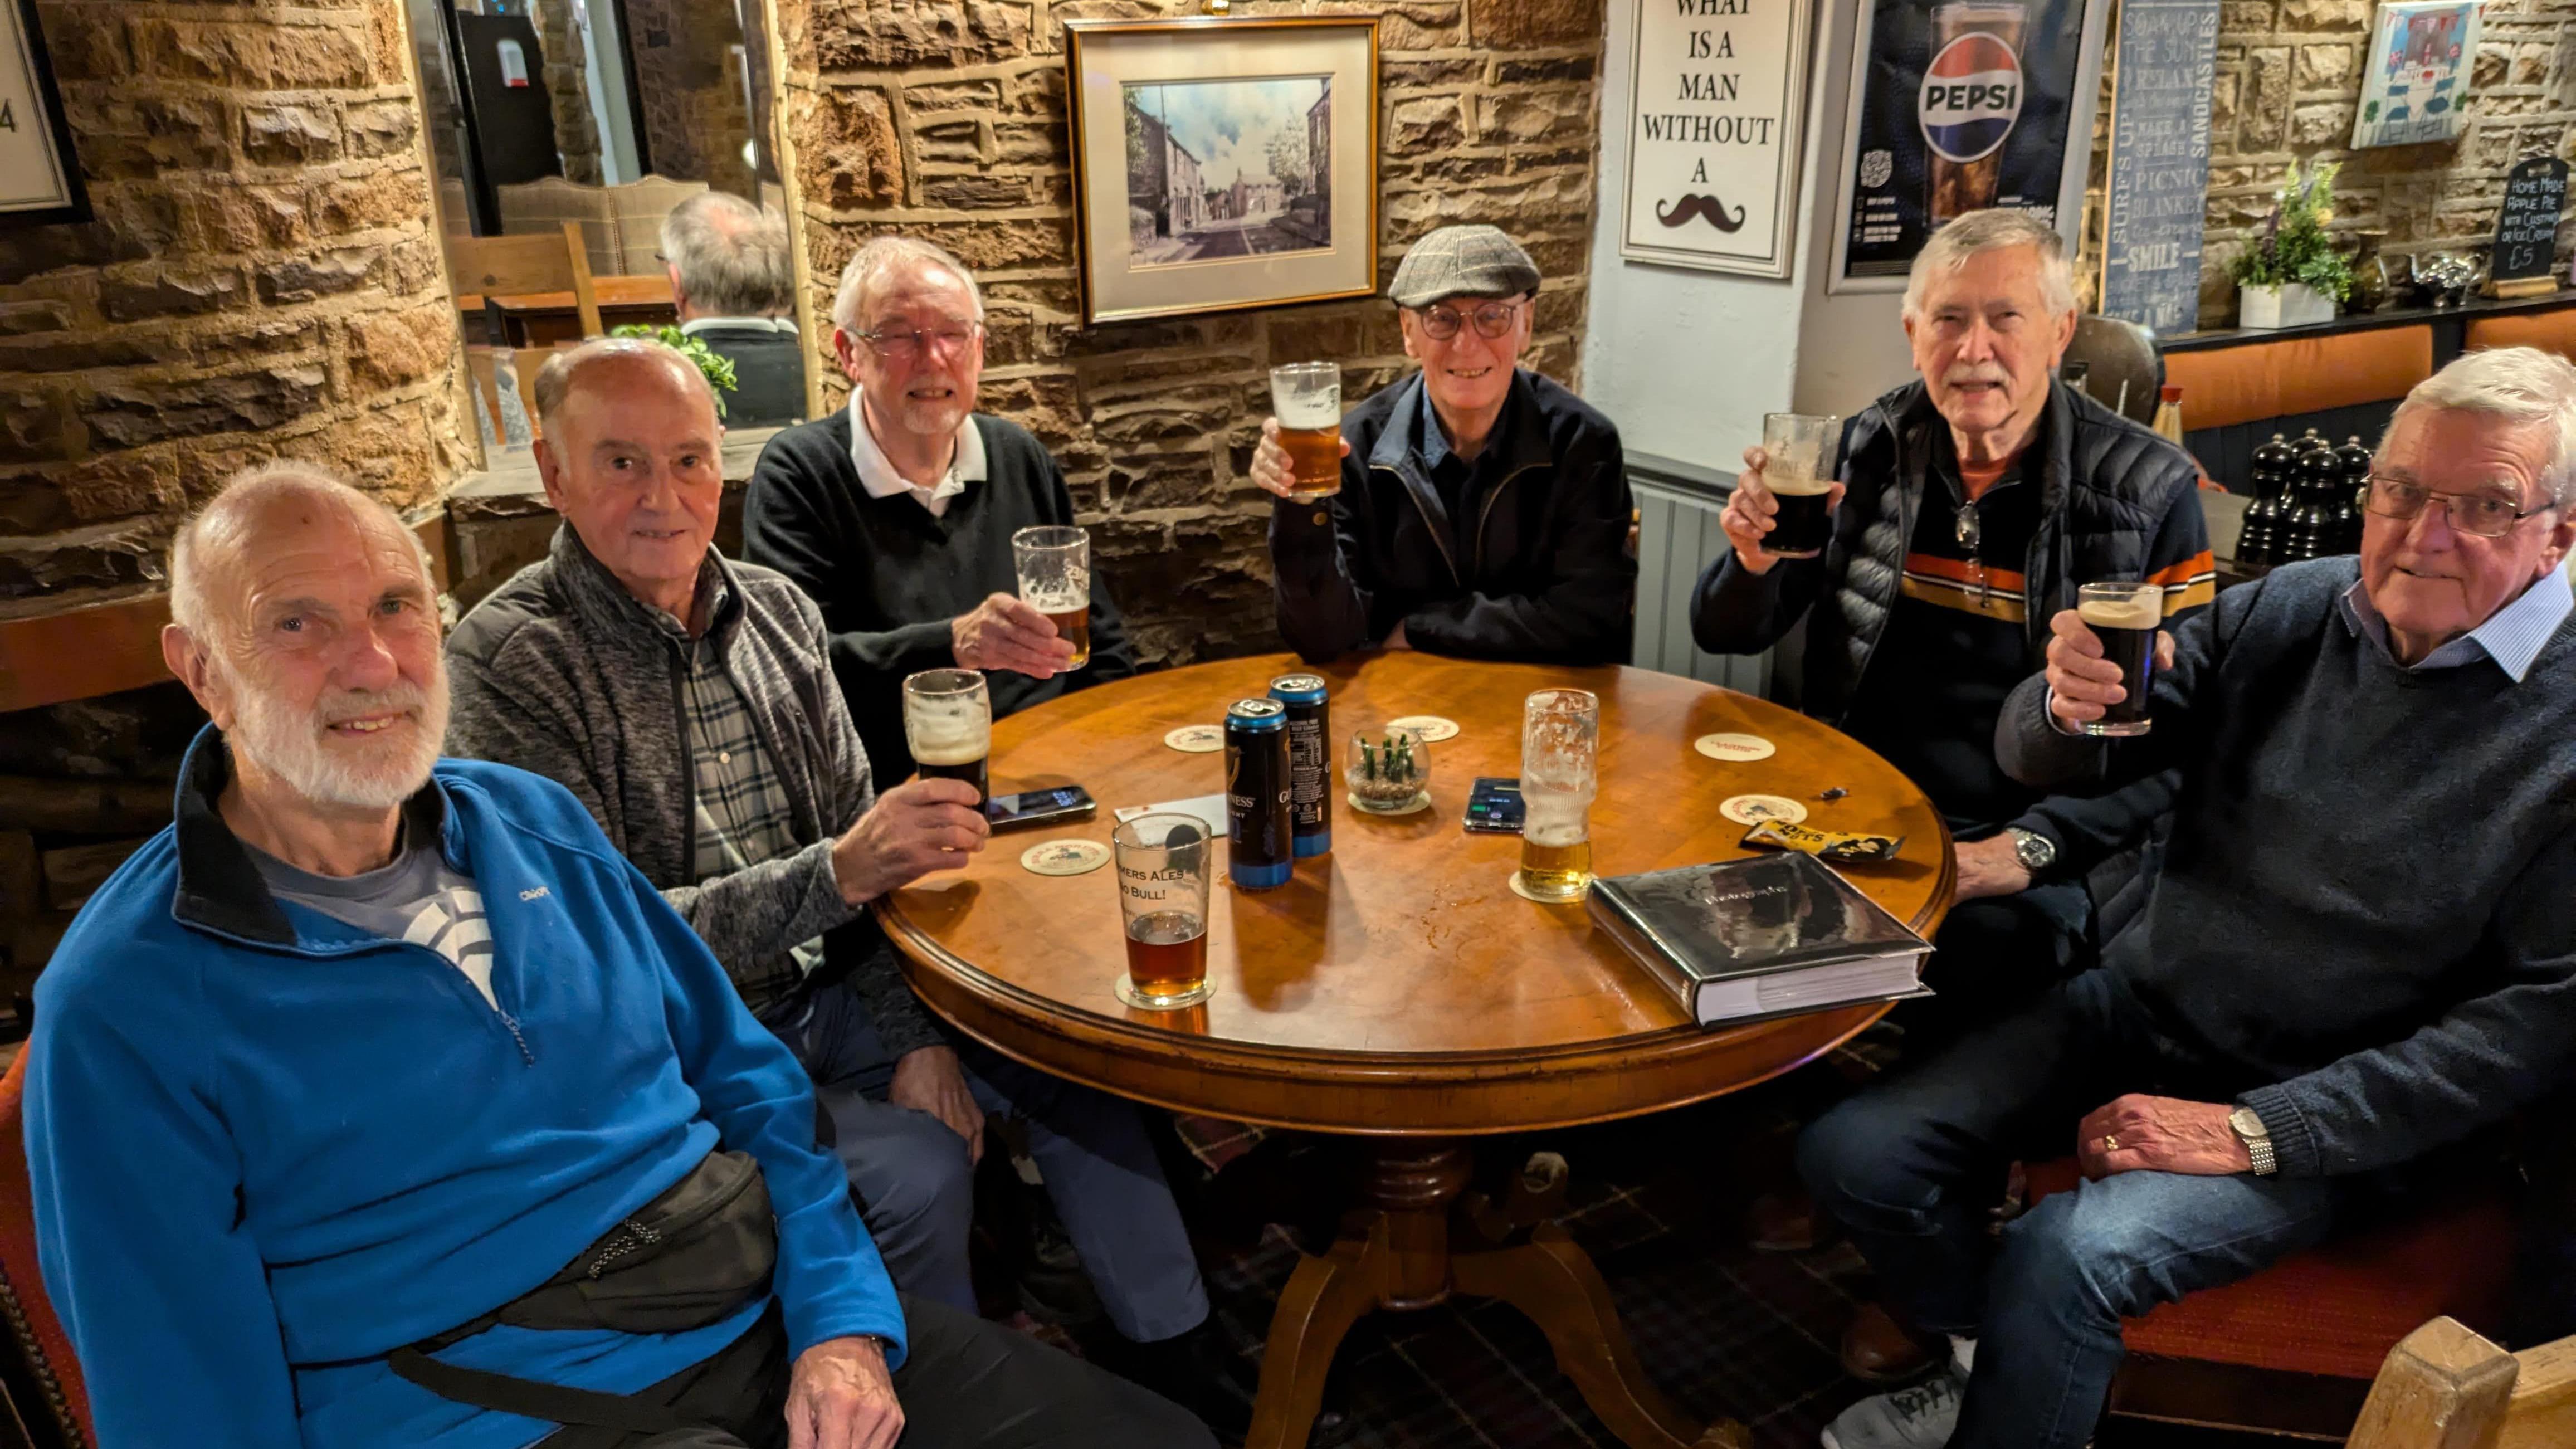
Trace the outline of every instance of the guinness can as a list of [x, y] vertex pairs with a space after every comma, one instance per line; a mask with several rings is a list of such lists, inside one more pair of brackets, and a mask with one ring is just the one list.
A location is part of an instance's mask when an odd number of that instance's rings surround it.
[[1286, 708], [1274, 699], [1260, 698], [1237, 701], [1225, 717], [1226, 791], [1230, 842], [1228, 875], [1236, 887], [1249, 890], [1270, 889], [1287, 883], [1292, 871], [1291, 785]]
[[1329, 757], [1330, 734], [1327, 681], [1315, 674], [1294, 674], [1273, 679], [1269, 696], [1285, 708], [1291, 796], [1293, 855], [1301, 859], [1329, 854], [1331, 847], [1330, 788], [1333, 778]]

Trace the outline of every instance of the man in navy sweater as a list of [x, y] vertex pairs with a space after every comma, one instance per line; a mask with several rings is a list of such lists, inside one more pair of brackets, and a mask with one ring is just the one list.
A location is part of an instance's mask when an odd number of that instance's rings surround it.
[[[2092, 969], [2014, 1015], [1854, 1097], [1810, 1128], [1800, 1147], [1807, 1179], [1916, 1321], [1955, 1336], [1966, 1371], [1853, 1407], [1826, 1434], [1828, 1449], [2075, 1449], [2090, 1437], [2121, 1354], [2120, 1319], [2253, 1272], [2324, 1237], [2373, 1200], [2429, 1173], [2429, 1155], [2565, 1087], [2576, 1061], [2576, 637], [2562, 562], [2576, 534], [2576, 366], [2529, 348], [2467, 354], [2403, 401], [2374, 460], [2361, 556], [2292, 565], [2226, 595], [2173, 632], [2149, 692], [2153, 732], [2109, 746], [2080, 732], [2123, 696], [2119, 672], [2071, 610], [2054, 615], [2046, 669], [2007, 700], [1996, 739], [2004, 769], [2034, 787], [2178, 771], [2170, 844], [2153, 898]], [[2040, 1202], [1993, 1238], [1990, 1217], [2008, 1162], [2072, 1152], [2089, 1181]]]
[[637, 1444], [891, 1447], [909, 1420], [920, 1442], [1037, 1446], [1212, 1442], [1183, 1411], [1088, 1366], [943, 1305], [898, 1298], [851, 1203], [839, 1162], [815, 1145], [815, 1097], [790, 1052], [752, 1018], [708, 949], [559, 784], [509, 767], [438, 759], [449, 707], [433, 585], [419, 545], [385, 507], [308, 465], [281, 463], [236, 480], [174, 540], [165, 658], [214, 720], [187, 754], [172, 826], [146, 844], [84, 907], [42, 979], [26, 1089], [26, 1136], [43, 1278], [78, 1352], [103, 1443], [122, 1445], [624, 1449]]

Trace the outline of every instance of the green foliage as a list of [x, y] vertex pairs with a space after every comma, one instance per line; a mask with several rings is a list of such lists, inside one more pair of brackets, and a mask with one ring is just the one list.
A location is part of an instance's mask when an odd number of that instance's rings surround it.
[[2336, 251], [2325, 226], [2332, 219], [2331, 188], [2340, 164], [2327, 161], [2302, 174], [2295, 162], [2282, 187], [2275, 193], [2276, 203], [2260, 236], [2236, 253], [2229, 263], [2229, 276], [2241, 287], [2270, 287], [2292, 282], [2302, 283], [2339, 302], [2349, 297], [2354, 280], [2346, 259]]
[[653, 340], [673, 348], [691, 361], [706, 379], [714, 393], [719, 419], [726, 416], [725, 393], [739, 390], [733, 360], [715, 353], [699, 338], [686, 334], [676, 325], [655, 326], [631, 324], [611, 328], [610, 336]]

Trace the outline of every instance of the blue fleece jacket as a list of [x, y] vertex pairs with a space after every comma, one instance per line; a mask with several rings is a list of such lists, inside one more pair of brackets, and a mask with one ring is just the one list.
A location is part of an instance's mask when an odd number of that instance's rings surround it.
[[[839, 1335], [904, 1336], [900, 1306], [832, 1155], [817, 1149], [812, 1089], [791, 1054], [746, 1012], [714, 957], [559, 784], [503, 765], [444, 760], [412, 808], [483, 895], [494, 941], [493, 1006], [442, 956], [274, 899], [214, 807], [230, 766], [212, 728], [189, 751], [174, 821], [95, 893], [40, 980], [26, 1096], [26, 1134], [43, 1277], [80, 1358], [106, 1446], [519, 1446], [555, 1426], [447, 1402], [391, 1375], [382, 1354], [470, 1320], [533, 1288], [719, 1146], [750, 1152], [762, 1165], [778, 1223], [777, 1294], [794, 1351]], [[630, 1393], [719, 1351], [753, 1323], [763, 1303], [713, 1325], [669, 1336], [495, 1328], [442, 1352], [445, 1361], [585, 1388]]]

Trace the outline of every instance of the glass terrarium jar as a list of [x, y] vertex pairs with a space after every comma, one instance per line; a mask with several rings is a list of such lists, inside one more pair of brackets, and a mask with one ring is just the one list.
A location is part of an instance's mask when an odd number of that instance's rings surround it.
[[1430, 766], [1426, 744], [1411, 730], [1392, 728], [1375, 732], [1360, 732], [1352, 737], [1344, 768], [1349, 803], [1355, 810], [1378, 815], [1404, 815], [1427, 807]]

